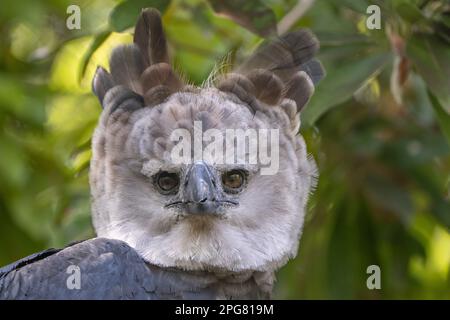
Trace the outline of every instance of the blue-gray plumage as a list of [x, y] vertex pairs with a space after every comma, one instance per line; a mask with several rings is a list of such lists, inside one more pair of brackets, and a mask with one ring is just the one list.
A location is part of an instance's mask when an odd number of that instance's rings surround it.
[[[222, 277], [204, 272], [187, 272], [173, 268], [160, 268], [146, 263], [135, 250], [122, 241], [102, 238], [97, 238], [78, 243], [61, 250], [52, 249], [30, 256], [10, 265], [0, 269], [0, 299], [151, 299], [214, 299], [222, 297], [221, 286], [232, 280], [223, 273]], [[242, 294], [233, 298], [265, 298], [268, 293], [258, 290], [254, 277], [248, 277], [248, 284], [242, 285]], [[67, 280], [72, 274], [66, 272], [71, 265], [79, 267], [80, 273], [80, 289], [70, 289], [67, 285]]]

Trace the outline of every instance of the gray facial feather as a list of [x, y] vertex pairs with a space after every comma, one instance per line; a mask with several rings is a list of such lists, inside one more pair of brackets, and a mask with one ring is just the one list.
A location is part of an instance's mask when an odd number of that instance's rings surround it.
[[[173, 130], [180, 127], [180, 123], [192, 130], [194, 121], [206, 110], [212, 110], [204, 120], [204, 130], [212, 128], [222, 130], [228, 128], [273, 128], [276, 124], [274, 115], [269, 123], [266, 115], [254, 115], [228, 94], [212, 89], [205, 89], [199, 94], [181, 93], [171, 96], [167, 102], [152, 108], [142, 108], [131, 114], [120, 108], [107, 122], [106, 127], [98, 127], [93, 140], [94, 152], [91, 170], [91, 181], [93, 193], [94, 224], [99, 236], [113, 238], [125, 241], [135, 248], [146, 260], [161, 266], [174, 266], [189, 269], [221, 269], [237, 271], [273, 269], [295, 254], [300, 230], [303, 222], [304, 208], [314, 173], [314, 165], [307, 156], [303, 140], [289, 131], [280, 136], [280, 172], [273, 176], [254, 176], [240, 197], [240, 206], [229, 210], [225, 219], [210, 221], [204, 219], [179, 221], [177, 215], [164, 208], [164, 197], [156, 191], [148, 177], [140, 176], [143, 167], [150, 163], [164, 163], [171, 160], [164, 157], [164, 151], [170, 152], [174, 145], [167, 140]], [[278, 127], [291, 127], [287, 118], [280, 109], [276, 114], [281, 115], [277, 121], [284, 120]], [[100, 157], [96, 146], [103, 143], [106, 138], [106, 154]], [[128, 163], [128, 159], [134, 159], [133, 166]], [[160, 140], [167, 143], [162, 144], [154, 143]]]

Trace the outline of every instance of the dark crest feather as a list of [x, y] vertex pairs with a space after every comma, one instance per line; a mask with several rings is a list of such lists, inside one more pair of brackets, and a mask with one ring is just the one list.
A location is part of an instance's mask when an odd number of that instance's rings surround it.
[[[234, 93], [240, 100], [246, 103], [254, 113], [265, 106], [278, 106], [284, 98], [292, 99], [296, 104], [297, 114], [305, 106], [314, 91], [314, 85], [325, 75], [321, 64], [314, 56], [319, 48], [319, 43], [313, 34], [307, 29], [301, 29], [267, 41], [233, 73], [223, 76], [217, 85], [218, 90]], [[168, 50], [160, 13], [154, 9], [145, 9], [141, 13], [136, 24], [133, 44], [120, 46], [113, 50], [110, 60], [110, 74], [100, 66], [97, 70], [92, 83], [93, 89], [103, 106], [113, 103], [110, 99], [122, 100], [118, 97], [127, 96], [126, 90], [135, 94], [131, 98], [139, 96], [142, 103], [148, 106], [158, 104], [172, 94], [187, 88], [169, 64]], [[293, 115], [293, 110], [289, 109], [289, 117]]]
[[[308, 29], [301, 29], [264, 43], [256, 52], [237, 68], [235, 72], [244, 76], [253, 84], [253, 91], [248, 93], [253, 95], [259, 100], [268, 105], [278, 105], [283, 98], [288, 98], [296, 102], [297, 106], [297, 111], [300, 111], [306, 104], [314, 91], [314, 86], [324, 75], [323, 67], [318, 60], [314, 58], [319, 48], [319, 43], [313, 34]], [[232, 84], [228, 84], [226, 88], [233, 88]]]
[[168, 51], [160, 14], [156, 9], [145, 9], [141, 13], [136, 24], [134, 36], [134, 43], [130, 45], [123, 45], [114, 49], [110, 58], [110, 73], [99, 67], [93, 79], [93, 90], [101, 102], [103, 107], [105, 107], [105, 96], [109, 90], [116, 87], [115, 91], [131, 91], [145, 98], [145, 105], [153, 105], [162, 102], [163, 98], [168, 96], [173, 93], [182, 89], [184, 85], [178, 76], [173, 70], [169, 63]]
[[98, 98], [101, 104], [103, 102], [106, 92], [114, 86], [114, 83], [112, 78], [110, 74], [102, 67], [98, 66], [93, 79], [92, 84], [92, 89], [94, 93]]
[[169, 63], [166, 40], [162, 25], [160, 13], [157, 9], [150, 8], [142, 11], [136, 24], [134, 36], [134, 42], [142, 52], [144, 61], [146, 66], [162, 62]]
[[144, 68], [144, 64], [140, 50], [134, 43], [130, 45], [125, 45], [115, 48], [112, 53], [110, 60], [110, 64], [111, 74], [115, 84], [121, 84], [139, 94], [142, 94], [142, 87], [140, 81], [141, 74]]

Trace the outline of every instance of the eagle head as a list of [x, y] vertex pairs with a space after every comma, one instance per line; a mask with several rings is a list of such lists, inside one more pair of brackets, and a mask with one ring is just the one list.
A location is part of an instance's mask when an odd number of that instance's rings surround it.
[[93, 154], [90, 169], [93, 221], [97, 236], [122, 240], [128, 243], [148, 262], [159, 266], [181, 268], [185, 270], [240, 271], [274, 271], [296, 255], [308, 198], [316, 178], [316, 165], [307, 152], [303, 138], [299, 135], [300, 111], [312, 94], [315, 84], [323, 74], [320, 63], [313, 57], [318, 48], [317, 39], [307, 30], [299, 30], [267, 42], [248, 59], [231, 73], [217, 75], [200, 87], [185, 84], [170, 65], [160, 15], [156, 10], [148, 9], [142, 12], [136, 26], [133, 44], [117, 47], [111, 55], [109, 72], [99, 66], [93, 81], [93, 90], [104, 107], [92, 141]]

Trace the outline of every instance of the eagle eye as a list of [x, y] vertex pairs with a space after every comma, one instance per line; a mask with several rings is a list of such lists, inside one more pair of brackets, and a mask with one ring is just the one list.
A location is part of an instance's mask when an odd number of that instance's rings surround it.
[[156, 177], [156, 184], [161, 193], [166, 194], [170, 194], [176, 192], [178, 188], [180, 180], [178, 174], [164, 171], [159, 173], [158, 173]]
[[226, 192], [234, 193], [239, 192], [242, 188], [246, 180], [247, 175], [246, 175], [244, 171], [240, 170], [233, 170], [225, 172], [222, 176], [222, 183]]

